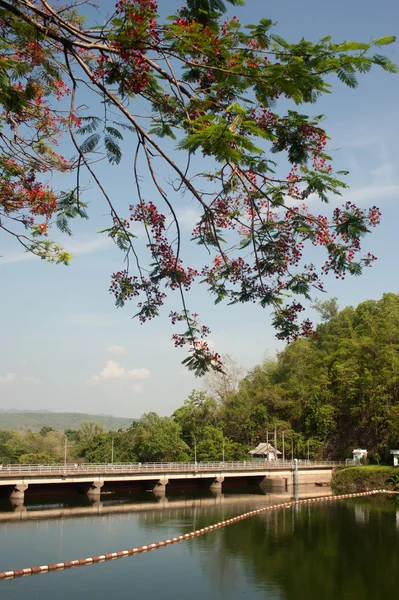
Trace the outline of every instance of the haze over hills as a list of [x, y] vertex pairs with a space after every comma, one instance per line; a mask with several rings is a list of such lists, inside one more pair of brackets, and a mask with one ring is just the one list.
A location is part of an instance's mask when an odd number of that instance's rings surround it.
[[11, 408], [9, 409], [1, 409], [0, 407], [0, 413], [22, 413], [20, 412], [29, 413], [48, 413], [53, 412], [47, 409], [30, 410], [26, 409]]
[[127, 429], [136, 418], [125, 418], [108, 415], [96, 415], [84, 413], [59, 413], [46, 410], [38, 411], [31, 410], [31, 411], [15, 409], [0, 409], [0, 429], [25, 430], [39, 431], [44, 426], [52, 427], [54, 430], [62, 432], [67, 429], [79, 429], [82, 423], [86, 421], [90, 421], [102, 424], [106, 430], [110, 430]]

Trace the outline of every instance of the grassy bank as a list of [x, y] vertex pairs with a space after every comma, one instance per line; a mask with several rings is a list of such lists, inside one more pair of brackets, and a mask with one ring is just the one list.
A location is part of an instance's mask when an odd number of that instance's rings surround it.
[[331, 487], [335, 493], [352, 493], [372, 490], [375, 489], [382, 489], [399, 490], [399, 468], [384, 466], [360, 466], [358, 467], [348, 467], [335, 471], [331, 483]]

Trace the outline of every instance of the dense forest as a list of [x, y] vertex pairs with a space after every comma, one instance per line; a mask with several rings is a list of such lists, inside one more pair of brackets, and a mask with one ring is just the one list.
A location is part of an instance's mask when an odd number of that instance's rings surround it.
[[286, 456], [332, 459], [343, 459], [351, 456], [353, 447], [367, 448], [371, 462], [386, 462], [389, 458], [389, 448], [399, 448], [399, 295], [390, 293], [378, 301], [369, 301], [339, 311], [335, 299], [314, 304], [322, 320], [314, 336], [291, 343], [273, 359], [267, 359], [245, 375], [230, 357], [225, 357], [225, 375], [213, 374], [205, 378], [206, 391], [194, 390], [172, 417], [161, 417], [154, 413], [145, 414], [126, 430], [108, 431], [99, 423], [85, 422], [77, 429], [68, 429], [63, 434], [44, 426], [40, 432], [0, 430], [0, 463], [62, 462], [66, 456], [68, 461], [108, 462], [145, 461], [231, 460], [248, 458], [248, 450], [268, 436], [272, 444], [276, 438], [278, 450], [284, 449]]

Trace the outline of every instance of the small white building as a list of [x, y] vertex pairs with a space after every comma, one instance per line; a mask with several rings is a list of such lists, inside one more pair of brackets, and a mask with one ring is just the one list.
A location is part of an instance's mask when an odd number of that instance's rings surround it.
[[249, 452], [253, 458], [262, 458], [269, 461], [272, 460], [276, 460], [282, 453], [275, 448], [269, 443], [260, 442], [257, 447]]
[[399, 467], [399, 450], [392, 450], [391, 449], [390, 454], [393, 455], [393, 466], [395, 467]]
[[367, 450], [365, 449], [354, 449], [353, 452], [353, 461], [356, 463], [360, 463], [362, 458], [366, 459], [367, 457]]

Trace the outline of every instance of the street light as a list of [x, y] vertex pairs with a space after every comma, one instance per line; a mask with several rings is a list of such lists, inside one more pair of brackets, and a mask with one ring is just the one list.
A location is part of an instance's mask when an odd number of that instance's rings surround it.
[[196, 438], [194, 434], [191, 434], [192, 437], [194, 441], [194, 456], [195, 468], [197, 468], [197, 447]]
[[65, 433], [64, 451], [64, 470], [66, 469], [67, 457], [67, 441], [68, 439]]

